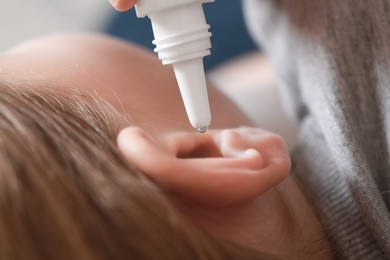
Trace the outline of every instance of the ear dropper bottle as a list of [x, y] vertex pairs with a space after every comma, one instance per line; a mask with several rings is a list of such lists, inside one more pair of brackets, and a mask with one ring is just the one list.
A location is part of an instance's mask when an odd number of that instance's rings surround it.
[[153, 42], [156, 46], [155, 50], [163, 64], [172, 64], [189, 120], [192, 126], [201, 133], [206, 132], [210, 124], [211, 119], [203, 61], [203, 57], [210, 54], [211, 43], [210, 40], [211, 34], [208, 30], [210, 27], [206, 22], [202, 4], [208, 2], [212, 2], [215, 0], [138, 0], [135, 7], [138, 18], [147, 16], [150, 18], [155, 39]]

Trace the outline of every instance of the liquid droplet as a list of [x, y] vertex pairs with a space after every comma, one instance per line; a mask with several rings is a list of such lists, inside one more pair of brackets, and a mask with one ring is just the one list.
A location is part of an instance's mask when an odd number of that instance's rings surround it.
[[208, 127], [200, 127], [195, 129], [200, 133], [205, 133], [208, 129]]

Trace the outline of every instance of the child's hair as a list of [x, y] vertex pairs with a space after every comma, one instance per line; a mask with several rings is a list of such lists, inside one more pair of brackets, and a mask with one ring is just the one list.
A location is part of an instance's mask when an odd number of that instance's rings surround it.
[[273, 259], [269, 256], [216, 238], [190, 222], [178, 212], [161, 189], [126, 163], [115, 144], [119, 113], [103, 101], [95, 98], [80, 98], [81, 94], [76, 92], [67, 94], [53, 93], [48, 89], [39, 90], [2, 82], [0, 88], [0, 259], [183, 259]]

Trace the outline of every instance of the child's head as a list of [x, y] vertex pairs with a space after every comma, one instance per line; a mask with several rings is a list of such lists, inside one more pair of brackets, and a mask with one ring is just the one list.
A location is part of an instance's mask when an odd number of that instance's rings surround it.
[[87, 102], [72, 95], [54, 95], [26, 89], [22, 91], [1, 85], [0, 90], [0, 206], [2, 213], [0, 217], [0, 250], [2, 258], [11, 259], [205, 259], [239, 259], [241, 255], [256, 259], [261, 255], [215, 238], [191, 224], [177, 212], [163, 190], [128, 165], [121, 155], [115, 144], [118, 114], [108, 105], [96, 100], [91, 99]]
[[[61, 37], [22, 46], [0, 58], [0, 209], [5, 213], [0, 215], [0, 255], [6, 258], [123, 259], [270, 259], [270, 256], [255, 251], [249, 247], [277, 255], [296, 254], [312, 253], [312, 241], [322, 237], [322, 230], [310, 206], [293, 179], [282, 183], [289, 171], [289, 159], [281, 138], [263, 130], [248, 128], [220, 131], [214, 130], [202, 135], [188, 128], [182, 104], [173, 102], [180, 98], [171, 71], [165, 69], [151, 56], [118, 42], [98, 37]], [[214, 126], [224, 128], [239, 125], [245, 121], [231, 103], [217, 92], [210, 90], [211, 103], [216, 104]], [[129, 128], [119, 132], [126, 126], [135, 124], [143, 128]]]

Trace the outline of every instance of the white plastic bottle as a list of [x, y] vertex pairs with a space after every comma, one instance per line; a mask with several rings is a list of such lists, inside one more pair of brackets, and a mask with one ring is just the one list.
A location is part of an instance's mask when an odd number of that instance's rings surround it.
[[202, 3], [211, 2], [215, 0], [138, 0], [135, 7], [138, 18], [148, 16], [151, 21], [155, 39], [153, 42], [156, 46], [155, 51], [164, 64], [172, 64], [189, 120], [192, 126], [200, 132], [206, 132], [210, 124], [211, 119], [203, 61], [203, 57], [210, 54], [211, 43], [210, 41], [211, 33], [207, 30], [211, 27], [206, 23]]

